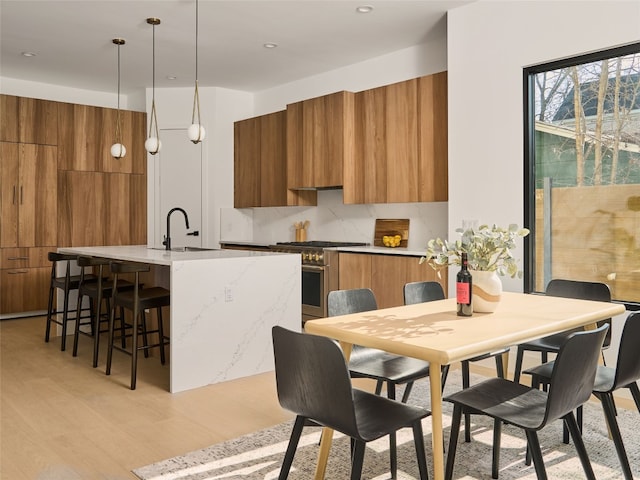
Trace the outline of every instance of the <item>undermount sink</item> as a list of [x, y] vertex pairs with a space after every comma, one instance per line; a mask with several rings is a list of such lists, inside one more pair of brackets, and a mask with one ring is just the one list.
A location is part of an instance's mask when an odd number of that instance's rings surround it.
[[[190, 252], [209, 251], [218, 250], [213, 248], [197, 247], [188, 246], [184, 246], [182, 247], [173, 247], [169, 250], [175, 252]], [[166, 251], [166, 248], [162, 247], [150, 247], [151, 249], [156, 250]]]

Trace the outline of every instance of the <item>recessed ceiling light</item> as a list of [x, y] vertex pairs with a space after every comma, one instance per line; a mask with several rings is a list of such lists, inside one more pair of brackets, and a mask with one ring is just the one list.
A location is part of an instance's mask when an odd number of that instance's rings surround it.
[[263, 47], [269, 49], [277, 48], [278, 46], [278, 44], [272, 42], [268, 42], [263, 44]]
[[27, 57], [35, 57], [36, 55], [36, 53], [32, 52], [24, 51], [26, 52], [22, 52], [22, 56]]
[[374, 7], [369, 5], [364, 5], [356, 7], [356, 12], [361, 13], [371, 13], [369, 12], [373, 11]]

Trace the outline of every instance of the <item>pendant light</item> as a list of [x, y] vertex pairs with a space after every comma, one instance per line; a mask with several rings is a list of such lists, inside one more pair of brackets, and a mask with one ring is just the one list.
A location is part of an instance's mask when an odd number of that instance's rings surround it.
[[161, 19], [152, 17], [146, 19], [148, 24], [152, 25], [153, 33], [152, 64], [152, 100], [149, 127], [149, 135], [145, 142], [145, 149], [152, 155], [157, 154], [161, 148], [161, 143], [159, 136], [155, 100], [155, 27], [161, 23]]
[[126, 154], [126, 149], [122, 142], [122, 134], [120, 114], [120, 47], [125, 44], [125, 40], [121, 38], [116, 38], [111, 41], [117, 46], [118, 55], [117, 58], [118, 65], [117, 72], [117, 109], [115, 133], [115, 142], [111, 147], [110, 151], [112, 156], [116, 159], [123, 158]]
[[201, 124], [200, 115], [200, 104], [198, 86], [198, 0], [196, 0], [195, 36], [195, 86], [192, 116], [192, 121], [187, 133], [190, 140], [195, 144], [200, 143], [205, 137], [206, 132], [204, 128]]

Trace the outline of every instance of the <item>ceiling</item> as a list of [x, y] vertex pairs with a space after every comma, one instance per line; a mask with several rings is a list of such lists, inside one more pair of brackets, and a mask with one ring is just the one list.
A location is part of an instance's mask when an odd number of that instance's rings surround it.
[[[281, 1], [259, 0], [198, 0], [198, 74], [200, 86], [214, 86], [255, 92], [444, 37], [446, 33], [446, 11], [475, 0], [386, 0], [289, 0]], [[149, 17], [158, 17], [162, 23], [155, 27], [156, 49], [156, 88], [193, 86], [195, 75], [195, 0], [0, 0], [0, 76], [85, 89], [109, 92], [117, 89], [117, 48], [111, 40], [120, 37], [127, 41], [121, 48], [121, 92], [126, 94], [152, 85], [152, 27], [145, 21]], [[356, 6], [369, 5], [374, 7], [370, 13], [357, 13]], [[277, 48], [267, 49], [262, 46], [268, 42], [277, 43]], [[24, 57], [22, 52], [34, 52], [36, 56]]]

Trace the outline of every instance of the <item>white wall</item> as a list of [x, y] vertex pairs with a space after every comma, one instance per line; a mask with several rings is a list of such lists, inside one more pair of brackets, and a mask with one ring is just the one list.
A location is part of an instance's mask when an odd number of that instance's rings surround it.
[[[0, 92], [4, 94], [64, 102], [88, 105], [111, 108], [117, 108], [117, 92], [104, 92], [92, 90], [86, 90], [51, 84], [13, 79], [8, 77], [0, 77]], [[137, 111], [145, 111], [145, 104], [144, 91], [129, 95], [121, 95], [120, 100], [120, 108]]]
[[[640, 1], [500, 1], [482, 0], [450, 11], [448, 15], [449, 151], [449, 235], [453, 238], [455, 228], [462, 225], [462, 220], [478, 220], [482, 223], [523, 224], [523, 67], [633, 42], [640, 41]], [[522, 281], [503, 278], [505, 290], [522, 291]]]

